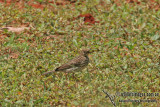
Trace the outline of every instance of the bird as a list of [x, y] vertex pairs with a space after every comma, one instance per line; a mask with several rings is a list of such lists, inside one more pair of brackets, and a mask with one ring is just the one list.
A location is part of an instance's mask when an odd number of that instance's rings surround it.
[[89, 59], [88, 54], [94, 52], [89, 49], [82, 49], [79, 56], [76, 57], [71, 60], [68, 61], [64, 64], [63, 64], [59, 67], [54, 70], [43, 73], [43, 75], [47, 75], [51, 74], [55, 72], [64, 72], [68, 73], [72, 72], [73, 74], [73, 72], [82, 71], [89, 63]]

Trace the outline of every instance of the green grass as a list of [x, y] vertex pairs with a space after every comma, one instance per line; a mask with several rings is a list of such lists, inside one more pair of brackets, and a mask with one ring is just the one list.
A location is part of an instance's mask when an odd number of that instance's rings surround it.
[[[17, 9], [14, 6], [6, 7], [0, 4], [0, 26], [3, 27], [7, 25], [20, 26], [23, 24], [29, 23], [30, 30], [26, 30], [20, 33], [11, 32], [4, 30], [0, 32], [0, 37], [7, 36], [0, 40], [0, 106], [54, 106], [58, 105], [73, 106], [113, 106], [109, 99], [110, 98], [105, 98], [104, 90], [111, 94], [115, 94], [117, 92], [128, 92], [151, 93], [160, 92], [159, 82], [160, 74], [160, 29], [159, 25], [160, 21], [160, 10], [156, 11], [149, 8], [148, 3], [142, 2], [140, 5], [123, 3], [121, 6], [117, 6], [109, 2], [103, 5], [99, 5], [99, 0], [94, 0], [94, 2], [89, 1], [82, 5], [75, 4], [75, 6], [69, 4], [65, 6], [57, 6], [53, 5], [54, 8], [46, 8], [42, 10], [32, 8], [28, 6], [22, 10]], [[54, 69], [63, 63], [77, 55], [79, 51], [78, 50], [84, 48], [89, 48], [95, 50], [101, 50], [91, 54], [90, 57], [91, 62], [87, 68], [81, 72], [75, 73], [76, 79], [71, 74], [57, 73], [47, 77], [40, 75], [43, 73]], [[158, 101], [160, 97], [147, 97], [143, 98], [139, 97], [124, 97], [120, 96], [115, 98], [115, 102], [117, 106], [132, 107], [152, 106], [153, 107], [158, 106], [158, 103], [122, 103], [118, 100], [131, 99], [155, 99]], [[95, 20], [100, 22], [93, 25], [84, 24], [83, 18], [73, 20], [73, 18], [86, 13], [90, 13], [94, 16]], [[19, 55], [15, 59], [10, 56], [14, 54]]]

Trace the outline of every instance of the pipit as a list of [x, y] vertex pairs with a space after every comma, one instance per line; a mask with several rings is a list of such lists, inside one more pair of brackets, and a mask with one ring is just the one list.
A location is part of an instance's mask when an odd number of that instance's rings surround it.
[[70, 72], [74, 72], [81, 71], [88, 65], [89, 61], [89, 59], [88, 54], [92, 52], [88, 49], [83, 49], [80, 53], [80, 55], [79, 56], [74, 58], [66, 63], [61, 65], [61, 66], [52, 71], [49, 71], [42, 74], [44, 75], [48, 75], [53, 73], [54, 72], [59, 72], [57, 71], [69, 73]]

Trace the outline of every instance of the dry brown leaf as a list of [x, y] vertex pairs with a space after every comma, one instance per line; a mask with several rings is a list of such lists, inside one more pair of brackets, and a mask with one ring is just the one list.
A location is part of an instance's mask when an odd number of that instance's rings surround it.
[[18, 33], [24, 31], [26, 28], [27, 30], [31, 28], [27, 27], [4, 27], [1, 29], [7, 29], [9, 31]]
[[9, 57], [9, 59], [12, 58], [13, 59], [17, 59], [19, 55], [19, 53], [11, 53]]

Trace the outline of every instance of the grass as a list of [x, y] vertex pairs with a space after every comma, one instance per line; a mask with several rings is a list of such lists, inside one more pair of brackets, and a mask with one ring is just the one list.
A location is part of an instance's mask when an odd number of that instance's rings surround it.
[[[143, 2], [139, 5], [135, 3], [131, 4], [123, 2], [119, 7], [115, 3], [109, 2], [102, 4], [97, 0], [87, 1], [83, 4], [75, 4], [74, 6], [70, 4], [62, 6], [52, 5], [53, 7], [47, 7], [42, 10], [33, 8], [25, 4], [27, 6], [22, 9], [15, 8], [14, 5], [7, 7], [0, 3], [0, 27], [9, 26], [20, 27], [23, 25], [27, 25], [31, 28], [20, 33], [16, 33], [5, 30], [0, 31], [0, 85], [0, 106], [59, 106], [57, 105], [66, 106], [113, 106], [109, 99], [110, 98], [105, 98], [104, 90], [113, 95], [117, 92], [127, 92], [150, 93], [158, 93], [160, 90], [159, 83], [160, 73], [159, 74], [160, 66], [160, 24], [160, 10], [151, 9], [149, 6], [150, 2]], [[43, 73], [54, 69], [63, 63], [77, 55], [79, 51], [78, 50], [84, 48], [89, 48], [95, 50], [101, 50], [91, 54], [90, 57], [91, 62], [87, 68], [81, 72], [75, 73], [76, 79], [71, 76], [73, 75], [68, 73], [66, 77], [64, 73], [56, 73], [47, 77], [40, 75]], [[149, 97], [128, 97], [116, 96], [115, 103], [119, 106], [135, 106], [139, 107], [146, 106], [151, 106], [153, 107], [158, 106], [159, 96]], [[89, 25], [84, 23], [83, 18], [73, 20], [76, 16], [90, 12], [99, 23]], [[130, 99], [148, 99], [156, 99], [158, 103], [149, 103], [145, 102], [141, 103], [134, 103], [130, 102], [126, 103], [119, 102], [119, 100]]]

